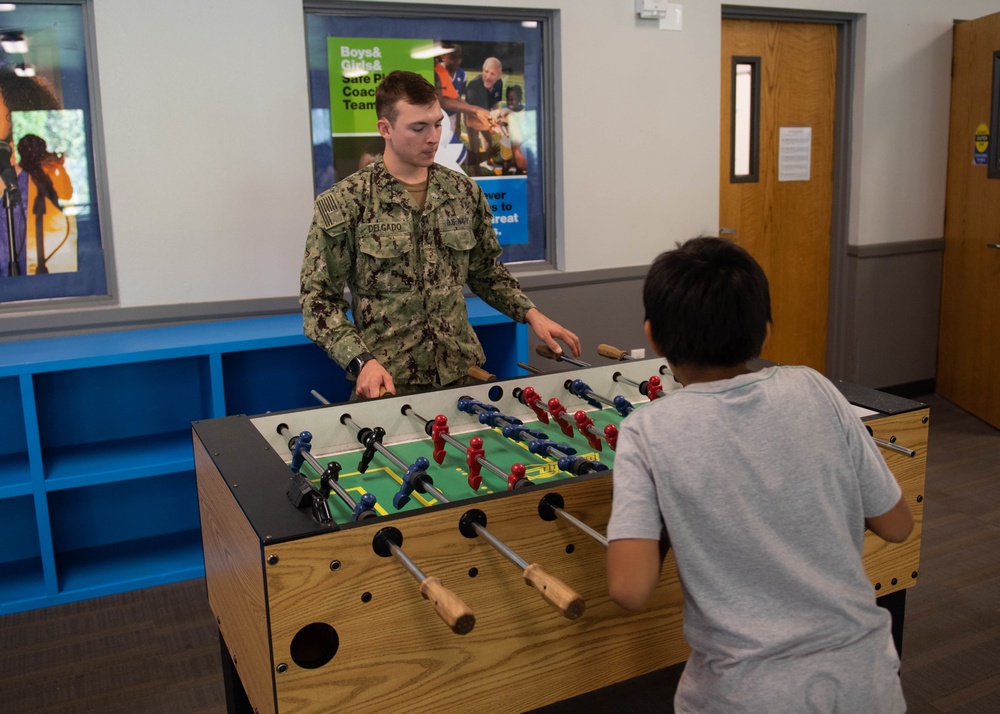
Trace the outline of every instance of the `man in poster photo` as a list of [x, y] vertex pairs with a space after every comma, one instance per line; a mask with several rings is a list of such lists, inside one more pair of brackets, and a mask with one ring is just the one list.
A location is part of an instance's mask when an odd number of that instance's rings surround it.
[[[495, 57], [487, 57], [483, 64], [481, 74], [469, 82], [466, 94], [466, 100], [470, 105], [491, 111], [499, 107], [503, 99], [503, 69], [501, 61]], [[475, 171], [479, 164], [489, 161], [492, 153], [492, 126], [490, 122], [481, 123], [467, 117], [470, 162], [471, 174], [476, 175]]]
[[[465, 284], [488, 304], [514, 320], [527, 323], [538, 338], [556, 352], [563, 351], [556, 340], [566, 343], [575, 357], [581, 353], [578, 336], [540, 313], [499, 259], [502, 251], [493, 228], [491, 208], [481, 188], [471, 178], [433, 162], [442, 134], [443, 114], [435, 86], [414, 72], [393, 71], [376, 88], [377, 129], [386, 142], [382, 158], [342, 180], [317, 197], [302, 268], [300, 300], [306, 333], [356, 380], [355, 395], [371, 399], [383, 393], [406, 393], [469, 384], [468, 369], [483, 366], [486, 357], [468, 318], [463, 288]], [[353, 323], [348, 319], [344, 287], [350, 288]]]

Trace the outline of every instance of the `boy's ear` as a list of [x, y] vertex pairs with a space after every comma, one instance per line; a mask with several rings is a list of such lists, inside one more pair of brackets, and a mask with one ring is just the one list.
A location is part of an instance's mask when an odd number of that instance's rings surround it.
[[644, 320], [644, 330], [647, 340], [647, 341], [657, 356], [662, 357], [664, 356], [662, 351], [653, 338], [651, 323], [649, 320]]
[[766, 331], [764, 340], [761, 347], [761, 351], [767, 346], [772, 335], [772, 322], [768, 321], [766, 324]]

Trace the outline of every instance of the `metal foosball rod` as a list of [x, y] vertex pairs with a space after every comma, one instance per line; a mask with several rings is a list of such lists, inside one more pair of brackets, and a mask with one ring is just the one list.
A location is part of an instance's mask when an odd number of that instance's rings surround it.
[[536, 354], [542, 357], [556, 361], [562, 361], [579, 367], [588, 368], [594, 366], [582, 360], [556, 353], [545, 344], [536, 345]]
[[[502, 554], [521, 568], [524, 579], [536, 589], [548, 603], [569, 619], [575, 619], [584, 613], [585, 603], [581, 597], [559, 579], [549, 575], [537, 564], [529, 564], [494, 536], [486, 528], [486, 514], [475, 508], [463, 515], [459, 527], [461, 533], [470, 538], [481, 536], [497, 549]], [[413, 473], [412, 484], [413, 489], [421, 493], [426, 493], [442, 503], [452, 502], [444, 494], [433, 486], [433, 480], [423, 469]], [[351, 420], [349, 415], [343, 415], [342, 421], [353, 428], [362, 429]], [[380, 449], [380, 453], [386, 455], [396, 463], [401, 464], [394, 456], [390, 456]]]
[[447, 418], [443, 415], [438, 415], [431, 421], [416, 413], [410, 404], [405, 404], [401, 409], [401, 413], [421, 423], [425, 431], [434, 440], [434, 459], [440, 465], [444, 458], [444, 443], [448, 443], [466, 454], [466, 463], [470, 466], [469, 485], [477, 491], [482, 479], [476, 466], [483, 467], [506, 480], [508, 491], [533, 485], [525, 476], [526, 469], [523, 464], [515, 463], [508, 473], [485, 457], [481, 437], [472, 437], [468, 446], [463, 444], [449, 433]]
[[407, 504], [411, 494], [415, 489], [415, 485], [423, 478], [431, 478], [425, 473], [431, 462], [424, 457], [418, 457], [413, 464], [408, 465], [383, 444], [382, 440], [386, 433], [383, 428], [377, 426], [373, 428], [363, 427], [354, 422], [349, 413], [345, 413], [340, 418], [341, 423], [355, 430], [358, 442], [366, 446], [357, 470], [364, 474], [376, 451], [381, 454], [404, 472], [400, 489], [393, 497], [393, 505], [398, 510]]
[[606, 537], [568, 512], [564, 510], [564, 499], [559, 493], [549, 492], [543, 496], [539, 503], [538, 510], [540, 516], [543, 520], [551, 521], [561, 517], [571, 524], [607, 548], [608, 542]]
[[373, 538], [373, 551], [381, 557], [394, 557], [420, 584], [420, 592], [423, 597], [432, 603], [438, 615], [455, 634], [464, 635], [471, 631], [475, 624], [475, 616], [469, 607], [454, 593], [442, 585], [439, 578], [427, 576], [402, 550], [403, 536], [397, 528], [389, 526], [378, 531]]
[[518, 361], [517, 366], [529, 373], [538, 375], [539, 374], [543, 374], [545, 373], [541, 370], [526, 363]]
[[542, 398], [533, 387], [527, 386], [522, 389], [516, 387], [511, 394], [522, 404], [529, 407], [543, 424], [548, 424], [550, 415], [556, 422], [566, 437], [574, 435], [572, 425], [565, 417], [567, 411], [556, 397], [551, 398], [546, 403], [546, 407], [542, 406]]
[[[628, 384], [638, 389], [642, 395], [647, 396], [651, 401], [662, 394], [662, 389], [659, 377], [655, 375], [642, 382], [637, 382], [626, 377], [619, 372], [615, 372], [612, 378], [614, 381]], [[634, 361], [633, 357], [626, 351], [606, 344], [599, 344], [598, 353], [602, 356], [619, 361]], [[661, 374], [665, 374], [666, 364], [659, 369]]]
[[872, 436], [873, 441], [879, 446], [888, 450], [895, 451], [903, 454], [911, 458], [916, 456], [916, 450], [885, 440]]
[[623, 375], [619, 372], [615, 372], [612, 376], [613, 381], [627, 384], [637, 389], [643, 395], [648, 397], [651, 402], [663, 393], [662, 385], [660, 379], [657, 375], [653, 375], [647, 380], [637, 382]]
[[627, 416], [634, 410], [634, 406], [622, 395], [617, 395], [613, 399], [600, 394], [596, 392], [587, 384], [580, 379], [568, 380], [564, 383], [564, 387], [572, 394], [585, 400], [593, 406], [599, 409], [604, 405], [608, 406], [614, 409], [623, 417]]
[[[495, 381], [497, 379], [495, 375], [477, 366], [473, 365], [468, 367], [467, 372], [468, 376], [478, 381], [483, 382]], [[316, 390], [310, 390], [310, 394], [322, 405], [329, 405], [332, 403]], [[379, 397], [396, 396], [395, 394], [389, 392], [384, 385], [381, 385], [379, 391]], [[517, 364], [524, 366], [528, 369], [533, 369], [519, 363]]]
[[[339, 483], [340, 464], [334, 461], [325, 467], [310, 453], [312, 434], [306, 430], [294, 437], [286, 423], [280, 423], [276, 429], [278, 433], [288, 440], [288, 446], [293, 455], [291, 467], [295, 475], [288, 491], [289, 497], [297, 507], [304, 507], [306, 501], [311, 497], [314, 511], [321, 522], [328, 522], [329, 510], [326, 501], [331, 491], [336, 493], [352, 512], [352, 520], [358, 521], [377, 516], [375, 511], [376, 497], [369, 493], [364, 494], [359, 502], [355, 501]], [[323, 489], [316, 489], [299, 471], [302, 461], [308, 462], [320, 478]]]
[[602, 439], [606, 439], [612, 450], [616, 449], [618, 430], [613, 424], [606, 425], [603, 431], [597, 429], [593, 420], [585, 410], [577, 410], [574, 415], [574, 420], [581, 435], [585, 437], [592, 448], [598, 451], [602, 451]]
[[457, 405], [459, 410], [466, 413], [478, 415], [480, 423], [494, 427], [500, 427], [502, 435], [512, 441], [527, 443], [529, 452], [546, 457], [556, 457], [558, 468], [574, 475], [579, 475], [607, 470], [607, 466], [599, 462], [592, 461], [575, 455], [576, 451], [571, 446], [552, 442], [545, 433], [526, 427], [520, 419], [500, 413], [497, 407], [480, 402], [466, 396], [459, 399]]
[[[547, 401], [548, 410], [541, 406], [543, 400], [533, 387], [527, 385], [523, 388], [515, 388], [511, 394], [521, 403], [531, 408], [540, 421], [547, 424], [551, 415], [566, 436], [573, 436], [573, 425], [564, 417], [568, 413], [556, 397]], [[607, 434], [609, 429], [614, 431], [615, 437], [618, 431], [611, 425], [607, 426], [604, 435], [595, 428], [593, 420], [582, 410], [578, 410], [574, 416], [574, 420], [580, 433], [585, 437], [592, 448], [598, 451], [602, 450], [601, 438]], [[613, 450], [616, 440], [609, 440]]]
[[[530, 407], [542, 423], [548, 423], [550, 414], [566, 436], [573, 436], [573, 426], [566, 418], [567, 411], [557, 398], [550, 398], [547, 403], [547, 410], [541, 406], [543, 399], [530, 385], [522, 388], [515, 388], [512, 393], [519, 402]], [[574, 415], [574, 420], [579, 431], [587, 440], [591, 447], [598, 451], [602, 450], [601, 438], [605, 439], [612, 450], [616, 449], [618, 430], [613, 424], [606, 425], [603, 432], [596, 429], [593, 420], [582, 410], [578, 410]]]
[[584, 613], [586, 605], [582, 597], [559, 579], [550, 575], [537, 563], [530, 564], [486, 529], [487, 521], [485, 513], [478, 509], [472, 509], [461, 516], [459, 531], [467, 538], [481, 537], [521, 570], [523, 579], [538, 591], [542, 598], [568, 619], [577, 619]]

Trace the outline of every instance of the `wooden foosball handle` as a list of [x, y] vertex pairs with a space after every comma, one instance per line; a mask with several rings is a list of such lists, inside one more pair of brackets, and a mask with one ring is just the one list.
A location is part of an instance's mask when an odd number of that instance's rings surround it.
[[629, 359], [630, 355], [625, 351], [606, 344], [599, 344], [597, 350], [599, 354], [604, 357], [619, 361], [623, 361]]
[[538, 590], [544, 599], [568, 619], [577, 619], [584, 613], [586, 605], [582, 597], [560, 580], [548, 574], [537, 564], [530, 564], [524, 571], [523, 576], [526, 581]]
[[437, 577], [431, 576], [426, 578], [421, 582], [420, 591], [423, 597], [431, 602], [438, 614], [455, 634], [465, 635], [473, 629], [475, 622], [475, 616], [465, 603], [455, 594], [443, 586]]
[[471, 377], [481, 382], [495, 381], [497, 376], [477, 366], [470, 366], [467, 371], [467, 374]]
[[558, 361], [562, 359], [561, 355], [554, 352], [551, 348], [544, 344], [540, 344], [536, 346], [536, 353], [542, 357]]

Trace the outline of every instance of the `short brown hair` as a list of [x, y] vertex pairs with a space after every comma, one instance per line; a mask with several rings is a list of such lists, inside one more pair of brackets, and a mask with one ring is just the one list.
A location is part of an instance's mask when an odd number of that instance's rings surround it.
[[430, 105], [438, 101], [437, 91], [431, 83], [421, 75], [407, 71], [395, 70], [387, 75], [379, 84], [376, 89], [375, 102], [376, 114], [379, 119], [386, 119], [391, 125], [398, 115], [397, 103], [401, 99], [412, 105], [420, 107]]

